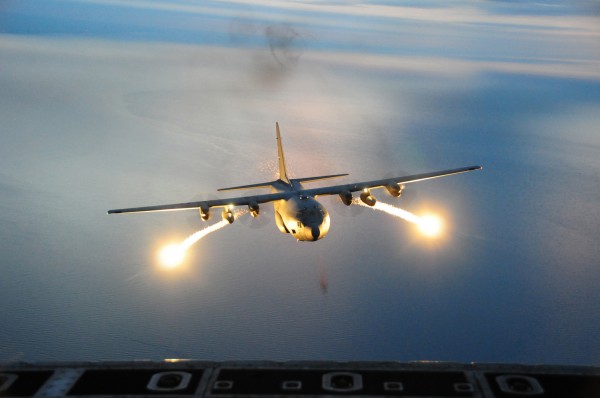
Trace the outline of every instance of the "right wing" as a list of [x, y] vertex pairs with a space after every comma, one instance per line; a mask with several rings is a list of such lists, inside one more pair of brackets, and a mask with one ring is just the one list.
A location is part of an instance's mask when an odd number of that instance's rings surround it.
[[109, 210], [107, 214], [132, 213], [153, 212], [170, 211], [192, 209], [201, 209], [206, 210], [213, 207], [242, 206], [254, 203], [259, 204], [288, 198], [297, 193], [291, 192], [283, 192], [279, 193], [274, 193], [259, 195], [254, 195], [239, 197], [202, 201], [163, 205], [140, 207]]
[[308, 189], [303, 190], [302, 193], [312, 196], [341, 194], [348, 192], [355, 192], [373, 188], [379, 188], [399, 184], [411, 183], [436, 178], [448, 176], [482, 169], [482, 166], [471, 166], [460, 168], [413, 175], [396, 177], [385, 179], [376, 180], [340, 185]]

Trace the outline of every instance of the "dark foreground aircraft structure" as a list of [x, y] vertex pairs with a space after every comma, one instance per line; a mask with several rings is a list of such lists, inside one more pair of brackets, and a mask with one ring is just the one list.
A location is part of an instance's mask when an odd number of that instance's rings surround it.
[[261, 188], [270, 188], [272, 193], [194, 202], [141, 207], [109, 210], [108, 214], [152, 212], [193, 209], [199, 210], [202, 220], [207, 221], [210, 217], [210, 209], [216, 207], [223, 208], [221, 216], [231, 224], [235, 219], [233, 209], [237, 206], [247, 206], [251, 215], [257, 217], [260, 211], [260, 204], [273, 202], [276, 225], [282, 233], [291, 235], [299, 241], [316, 241], [326, 236], [330, 227], [330, 218], [326, 209], [315, 199], [319, 196], [338, 195], [343, 203], [348, 206], [352, 205], [354, 192], [361, 192], [359, 196], [361, 201], [370, 206], [375, 205], [376, 199], [371, 190], [384, 187], [394, 198], [401, 196], [406, 184], [483, 169], [481, 166], [475, 166], [404, 176], [347, 184], [306, 189], [301, 183], [329, 179], [349, 175], [340, 174], [292, 179], [288, 177], [286, 167], [280, 132], [278, 123], [276, 123], [276, 132], [279, 162], [279, 178], [275, 181], [218, 189], [220, 191]]
[[523, 397], [546, 398], [600, 398], [600, 367], [523, 365], [429, 362], [272, 362], [266, 361], [243, 362], [239, 361], [217, 362], [178, 360], [160, 361], [103, 362], [14, 363], [0, 364], [0, 397], [158, 397], [257, 398], [266, 397], [329, 397], [433, 397], [514, 398]]

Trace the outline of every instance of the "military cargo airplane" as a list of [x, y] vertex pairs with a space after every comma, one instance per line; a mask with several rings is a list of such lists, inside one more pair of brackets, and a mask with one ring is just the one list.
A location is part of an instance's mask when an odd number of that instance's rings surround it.
[[359, 199], [367, 205], [374, 206], [377, 200], [370, 190], [384, 187], [393, 197], [400, 197], [405, 188], [405, 184], [483, 169], [480, 165], [433, 172], [354, 183], [306, 189], [302, 183], [346, 176], [349, 174], [339, 174], [300, 178], [288, 178], [279, 126], [276, 122], [276, 134], [279, 163], [279, 178], [275, 181], [218, 189], [222, 191], [261, 188], [270, 188], [272, 193], [193, 202], [121, 209], [109, 210], [107, 214], [171, 211], [175, 210], [198, 209], [202, 220], [209, 221], [211, 208], [223, 208], [221, 216], [231, 224], [235, 220], [233, 209], [237, 206], [247, 206], [252, 217], [258, 217], [260, 210], [259, 204], [273, 202], [274, 206], [275, 223], [280, 231], [285, 234], [290, 234], [299, 241], [316, 241], [325, 237], [330, 229], [330, 218], [326, 209], [315, 198], [319, 196], [337, 195], [347, 207], [353, 203], [353, 192], [360, 192]]

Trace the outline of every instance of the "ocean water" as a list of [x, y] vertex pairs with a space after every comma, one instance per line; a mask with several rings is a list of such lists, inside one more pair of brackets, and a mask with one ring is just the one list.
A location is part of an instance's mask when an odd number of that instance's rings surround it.
[[[261, 42], [237, 44], [227, 35], [208, 43], [182, 40], [126, 40], [103, 34], [34, 35], [13, 27], [0, 36], [0, 119], [3, 125], [0, 152], [0, 309], [0, 361], [196, 358], [221, 360], [230, 359], [432, 360], [583, 364], [598, 365], [600, 328], [599, 263], [600, 89], [595, 56], [584, 52], [595, 29], [577, 41], [580, 47], [550, 44], [555, 37], [524, 40], [507, 49], [513, 33], [499, 19], [485, 29], [466, 24], [457, 34], [452, 21], [435, 31], [433, 43], [449, 31], [447, 51], [427, 46], [426, 36], [413, 39], [353, 26], [348, 37], [334, 35], [322, 40], [312, 14], [310, 26], [294, 21], [269, 37], [280, 38], [300, 31], [303, 45], [273, 47]], [[275, 121], [281, 125], [288, 166], [293, 177], [350, 172], [342, 183], [481, 164], [485, 170], [411, 185], [399, 200], [377, 190], [376, 198], [420, 215], [432, 211], [445, 219], [445, 232], [439, 239], [426, 239], [408, 222], [362, 207], [345, 208], [337, 197], [319, 198], [332, 215], [329, 236], [315, 243], [298, 242], [276, 230], [270, 206], [262, 206], [258, 220], [246, 216], [192, 245], [182, 267], [167, 272], [156, 260], [161, 246], [182, 240], [205, 226], [194, 211], [133, 215], [106, 215], [107, 209], [182, 202], [221, 196], [217, 188], [273, 180], [276, 170]], [[384, 39], [374, 47], [359, 44], [365, 32]], [[413, 20], [398, 29], [419, 32], [427, 26]], [[483, 31], [488, 40], [457, 40]], [[526, 56], [526, 44], [539, 43], [534, 55]], [[253, 30], [235, 22], [233, 32]], [[217, 212], [208, 224], [219, 221]]]

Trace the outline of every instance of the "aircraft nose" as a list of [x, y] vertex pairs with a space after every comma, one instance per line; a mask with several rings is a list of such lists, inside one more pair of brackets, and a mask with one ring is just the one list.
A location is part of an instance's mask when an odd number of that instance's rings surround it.
[[311, 229], [312, 236], [315, 241], [318, 240], [318, 239], [320, 235], [320, 228], [317, 226], [313, 226]]

